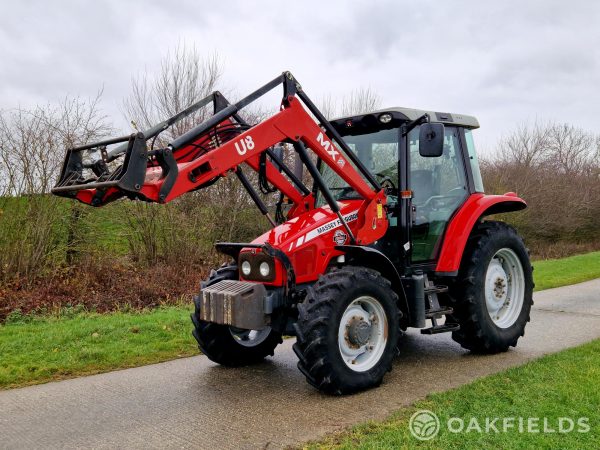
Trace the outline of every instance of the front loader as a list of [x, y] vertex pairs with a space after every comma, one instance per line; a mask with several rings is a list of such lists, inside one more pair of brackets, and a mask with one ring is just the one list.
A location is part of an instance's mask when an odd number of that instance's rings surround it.
[[[327, 121], [289, 71], [232, 105], [218, 91], [149, 130], [68, 150], [54, 194], [72, 198], [99, 207], [122, 197], [165, 204], [188, 192], [208, 187], [223, 177], [235, 175], [273, 228], [249, 243], [217, 243], [215, 248], [231, 261], [212, 272], [194, 299], [193, 332], [201, 351], [212, 360], [225, 366], [241, 366], [258, 362], [272, 354], [284, 335], [296, 336], [295, 350], [299, 367], [309, 383], [326, 393], [345, 394], [377, 386], [391, 368], [401, 333], [411, 326], [428, 335], [447, 332], [463, 347], [482, 354], [505, 351], [523, 335], [532, 303], [532, 268], [523, 241], [513, 228], [501, 222], [482, 220], [489, 215], [524, 209], [527, 204], [515, 194], [485, 195], [471, 133], [479, 123], [471, 116], [400, 108], [393, 108]], [[244, 107], [278, 86], [284, 87], [280, 110], [258, 124], [248, 124], [239, 114]], [[154, 148], [159, 134], [183, 118], [212, 103], [214, 115], [164, 146]], [[257, 172], [261, 183], [280, 192], [275, 219], [245, 174], [248, 169]], [[312, 180], [312, 184], [286, 165], [281, 146], [291, 147]]]

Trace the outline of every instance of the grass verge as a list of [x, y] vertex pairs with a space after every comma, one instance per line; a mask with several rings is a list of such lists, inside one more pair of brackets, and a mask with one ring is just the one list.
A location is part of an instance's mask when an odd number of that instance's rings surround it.
[[[516, 368], [480, 379], [470, 384], [446, 392], [430, 395], [426, 399], [396, 413], [385, 422], [364, 424], [342, 433], [334, 435], [320, 442], [308, 444], [305, 448], [316, 449], [348, 449], [352, 448], [375, 449], [421, 448], [434, 449], [454, 449], [471, 448], [504, 449], [556, 448], [569, 449], [597, 448], [600, 441], [600, 391], [597, 387], [600, 383], [600, 339], [588, 344], [545, 357]], [[410, 417], [420, 410], [430, 410], [438, 416], [441, 424], [439, 434], [429, 441], [420, 441], [411, 435], [409, 428]], [[458, 433], [449, 431], [448, 422], [451, 418], [461, 418], [466, 431]], [[559, 418], [571, 418], [574, 422], [574, 430], [567, 433], [559, 432]], [[527, 432], [529, 418], [540, 418], [535, 432]], [[485, 432], [486, 419], [501, 418], [495, 423], [498, 433], [492, 428]], [[503, 428], [503, 418], [515, 418], [514, 428]], [[581, 418], [587, 418], [588, 432], [577, 423]], [[460, 428], [460, 421], [453, 419], [449, 426], [456, 431]], [[524, 418], [523, 433], [519, 431], [519, 417]], [[546, 428], [555, 432], [544, 432], [544, 418], [548, 419]], [[563, 430], [570, 428], [569, 422], [563, 419]], [[474, 426], [475, 421], [481, 430]]]
[[197, 354], [198, 350], [190, 331], [189, 308], [177, 307], [164, 307], [149, 312], [135, 313], [125, 313], [121, 312], [106, 314], [80, 313], [68, 318], [47, 317], [43, 318], [27, 318], [0, 326], [0, 385], [3, 389], [70, 377], [97, 373], [119, 368], [139, 366]]
[[540, 290], [578, 283], [600, 277], [600, 252], [593, 252], [559, 259], [553, 259], [534, 261], [534, 277], [536, 285], [536, 290]]

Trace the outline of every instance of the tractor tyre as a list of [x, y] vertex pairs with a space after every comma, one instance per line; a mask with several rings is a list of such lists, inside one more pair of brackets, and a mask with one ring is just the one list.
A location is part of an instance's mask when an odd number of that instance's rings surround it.
[[308, 291], [305, 299], [298, 306], [299, 317], [295, 326], [297, 341], [292, 348], [299, 358], [298, 367], [311, 385], [326, 393], [339, 395], [357, 392], [380, 384], [385, 374], [391, 370], [393, 359], [396, 354], [400, 331], [400, 314], [397, 295], [391, 288], [391, 283], [377, 272], [368, 268], [348, 266], [323, 275]]
[[533, 303], [532, 294], [534, 285], [532, 275], [533, 269], [530, 262], [528, 251], [523, 241], [514, 228], [502, 222], [488, 221], [479, 223], [469, 238], [457, 279], [450, 287], [450, 296], [454, 302], [453, 306], [454, 312], [451, 319], [460, 325], [460, 330], [452, 332], [452, 338], [463, 347], [477, 353], [495, 353], [507, 351], [510, 346], [515, 347], [519, 338], [524, 335], [525, 326], [530, 319], [530, 311]]
[[[198, 343], [200, 351], [211, 360], [224, 366], [235, 367], [248, 365], [260, 362], [267, 356], [273, 356], [275, 347], [282, 342], [282, 334], [268, 327], [262, 330], [245, 330], [225, 325], [200, 320], [200, 297], [194, 297], [195, 310], [191, 317], [194, 327], [192, 333]], [[237, 280], [239, 277], [237, 265], [231, 264], [212, 271], [208, 279], [202, 283], [202, 289], [223, 280]]]

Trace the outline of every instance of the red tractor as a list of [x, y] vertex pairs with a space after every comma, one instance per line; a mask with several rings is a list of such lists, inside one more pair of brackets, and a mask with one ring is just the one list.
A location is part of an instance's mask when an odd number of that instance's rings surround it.
[[[52, 192], [98, 207], [122, 197], [165, 204], [188, 192], [204, 188], [229, 175], [235, 175], [273, 228], [250, 243], [216, 243], [216, 249], [232, 259], [215, 271], [201, 285], [192, 319], [200, 350], [213, 361], [229, 367], [255, 363], [272, 354], [284, 335], [297, 336], [293, 348], [299, 359], [298, 366], [310, 384], [323, 391], [342, 395], [379, 385], [396, 355], [401, 332], [412, 326], [427, 335], [451, 331], [453, 339], [472, 352], [495, 353], [516, 345], [529, 319], [533, 291], [532, 269], [524, 242], [513, 228], [501, 222], [482, 220], [489, 215], [524, 209], [527, 204], [513, 193], [485, 196], [472, 136], [478, 120], [464, 115], [394, 108], [327, 121], [288, 71], [233, 105], [217, 92], [149, 130], [68, 150], [59, 181]], [[280, 111], [256, 125], [247, 124], [238, 111], [280, 84], [284, 88]], [[162, 148], [153, 148], [157, 136], [172, 124], [211, 103], [215, 112], [210, 118]], [[243, 170], [256, 170], [262, 189], [280, 191], [275, 220]], [[293, 149], [312, 179], [312, 185], [284, 162], [283, 145]]]

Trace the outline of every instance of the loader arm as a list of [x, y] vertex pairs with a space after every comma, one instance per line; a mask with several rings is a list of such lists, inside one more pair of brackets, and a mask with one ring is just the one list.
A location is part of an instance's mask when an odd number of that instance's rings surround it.
[[[217, 92], [164, 122], [144, 132], [68, 150], [59, 182], [52, 192], [58, 195], [72, 197], [86, 204], [100, 206], [122, 197], [160, 203], [167, 203], [186, 193], [210, 186], [220, 178], [236, 172], [243, 183], [240, 167], [243, 163], [264, 177], [293, 204], [288, 219], [315, 207], [312, 194], [281, 161], [277, 162], [273, 150], [274, 146], [281, 143], [292, 144], [322, 192], [325, 199], [356, 242], [371, 242], [379, 237], [368, 230], [375, 227], [375, 221], [386, 220], [381, 211], [385, 201], [385, 195], [379, 184], [311, 101], [291, 74], [286, 72], [235, 104], [230, 104]], [[357, 240], [351, 233], [339, 211], [339, 207], [307, 154], [306, 149], [311, 150], [324, 163], [328, 165], [365, 200], [363, 210], [365, 221]], [[214, 115], [162, 148], [148, 150], [147, 142], [177, 121], [213, 101]], [[280, 111], [256, 125], [249, 125], [237, 114], [240, 110], [280, 84], [284, 91]], [[98, 159], [86, 162], [82, 157], [83, 152], [99, 153]], [[249, 192], [263, 213], [267, 213], [258, 196]], [[121, 144], [109, 152], [107, 146]], [[248, 190], [252, 189], [247, 182], [244, 186]], [[84, 175], [85, 169], [92, 175]]]
[[[302, 142], [313, 151], [364, 198], [371, 200], [376, 196], [376, 192], [365, 182], [357, 171], [308, 114], [295, 97], [289, 97], [287, 106], [270, 118], [254, 126], [213, 150], [189, 162], [178, 163], [178, 177], [165, 199], [161, 200], [159, 194], [166, 181], [163, 177], [149, 176], [140, 191], [143, 196], [153, 201], [168, 202], [187, 192], [194, 190], [216, 176], [224, 176], [242, 163], [248, 163], [253, 169], [258, 170], [258, 155], [280, 142]], [[279, 177], [277, 169], [269, 162], [267, 176], [273, 184], [277, 183], [279, 188], [296, 203], [302, 201], [302, 195], [283, 176]]]

